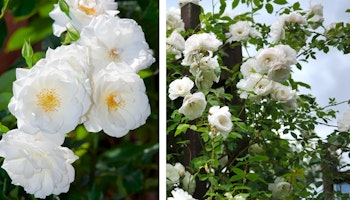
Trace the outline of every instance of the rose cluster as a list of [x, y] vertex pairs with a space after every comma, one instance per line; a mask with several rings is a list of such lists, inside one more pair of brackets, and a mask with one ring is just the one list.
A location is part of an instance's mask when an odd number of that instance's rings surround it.
[[150, 50], [140, 26], [133, 19], [123, 19], [118, 17], [117, 3], [112, 0], [65, 0], [56, 5], [50, 15], [55, 21], [53, 25], [53, 32], [57, 37], [66, 32], [76, 32], [80, 35], [78, 40], [70, 44], [47, 50], [46, 57], [40, 60], [31, 69], [16, 69], [16, 79], [13, 84], [13, 96], [8, 106], [9, 110], [17, 119], [18, 128], [6, 133], [0, 142], [0, 156], [5, 158], [2, 168], [6, 170], [12, 180], [12, 184], [23, 186], [25, 191], [40, 199], [52, 194], [58, 194], [68, 191], [70, 183], [74, 181], [74, 169], [72, 164], [78, 157], [69, 149], [62, 146], [67, 133], [75, 129], [79, 124], [83, 124], [89, 132], [96, 132], [103, 131], [107, 134], [114, 137], [121, 137], [145, 123], [151, 111], [146, 92], [145, 84], [138, 74], [139, 71], [148, 67], [155, 61]]
[[[177, 191], [181, 190], [181, 193], [186, 194], [189, 196], [194, 193], [196, 185], [195, 179], [193, 175], [186, 171], [184, 166], [180, 163], [175, 163], [175, 165], [172, 165], [168, 163], [166, 165], [166, 183], [167, 191], [173, 191], [171, 192], [176, 200], [177, 199], [179, 198], [175, 198], [177, 193], [180, 193]], [[183, 190], [179, 188], [180, 186], [184, 189], [185, 190]]]
[[237, 88], [240, 89], [240, 98], [247, 99], [259, 100], [263, 97], [269, 96], [273, 99], [289, 107], [296, 107], [296, 103], [297, 95], [296, 91], [287, 86], [282, 84], [284, 82], [290, 77], [291, 69], [291, 65], [296, 64], [296, 51], [287, 45], [279, 45], [272, 47], [263, 49], [258, 51], [256, 56], [245, 61], [241, 66], [241, 71], [243, 78], [237, 84]]

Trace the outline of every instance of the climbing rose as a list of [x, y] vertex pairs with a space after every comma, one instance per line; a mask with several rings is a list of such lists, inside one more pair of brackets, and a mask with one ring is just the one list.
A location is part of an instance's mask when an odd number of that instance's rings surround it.
[[196, 92], [198, 93], [190, 94], [186, 95], [184, 98], [183, 103], [179, 110], [179, 112], [183, 114], [191, 120], [195, 119], [200, 117], [205, 109], [207, 103], [205, 97], [205, 95], [201, 92]]
[[216, 128], [217, 134], [223, 135], [222, 136], [225, 138], [227, 138], [228, 133], [231, 132], [233, 124], [231, 120], [231, 113], [229, 112], [229, 108], [226, 106], [224, 106], [220, 108], [220, 106], [212, 106], [209, 110], [208, 120], [211, 126]]
[[184, 77], [181, 79], [177, 79], [170, 83], [169, 86], [169, 98], [172, 100], [174, 100], [179, 97], [184, 97], [189, 94], [194, 85], [194, 82], [190, 79], [188, 77]]

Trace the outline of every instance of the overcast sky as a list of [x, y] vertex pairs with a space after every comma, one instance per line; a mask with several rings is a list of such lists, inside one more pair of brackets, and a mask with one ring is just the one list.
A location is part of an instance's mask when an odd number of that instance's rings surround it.
[[[309, 63], [302, 63], [303, 68], [301, 71], [294, 67], [293, 68], [293, 76], [296, 81], [301, 81], [311, 85], [311, 90], [302, 90], [302, 93], [312, 94], [317, 97], [318, 103], [322, 106], [327, 105], [330, 97], [336, 98], [338, 102], [350, 99], [350, 55], [345, 55], [337, 50], [332, 48], [329, 53], [325, 54], [320, 52], [316, 55], [317, 59], [315, 60], [309, 60]], [[310, 7], [310, 3], [321, 3], [324, 7], [324, 19], [325, 17], [324, 25], [327, 27], [330, 23], [339, 21], [350, 22], [350, 13], [346, 13], [345, 10], [350, 7], [350, 0], [315, 0], [311, 1], [307, 0], [301, 0], [301, 8], [308, 10]], [[274, 14], [270, 15], [261, 11], [261, 14], [255, 18], [256, 21], [262, 23], [271, 24], [279, 18]], [[211, 11], [213, 3], [218, 3], [215, 8], [219, 8], [219, 0], [201, 0], [200, 5], [207, 11]], [[316, 127], [316, 132], [321, 135], [325, 135], [332, 132], [333, 128], [328, 128], [324, 126]], [[167, 0], [167, 9], [173, 7], [178, 8], [178, 0]], [[335, 108], [340, 111], [337, 116], [341, 116], [344, 111], [350, 108], [347, 104]], [[233, 16], [244, 12], [244, 7], [242, 6], [233, 11], [231, 11]], [[228, 8], [232, 1], [227, 1]], [[336, 121], [332, 121], [331, 124], [336, 125]], [[288, 1], [292, 4], [297, 1]]]

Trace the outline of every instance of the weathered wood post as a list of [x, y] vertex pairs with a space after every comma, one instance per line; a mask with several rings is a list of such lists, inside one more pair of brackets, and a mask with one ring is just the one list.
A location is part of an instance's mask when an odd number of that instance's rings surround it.
[[[189, 144], [185, 147], [184, 152], [184, 165], [189, 167], [191, 160], [199, 155], [202, 149], [201, 139], [200, 134], [194, 131], [188, 131], [185, 135], [185, 140], [189, 140]], [[196, 30], [200, 29], [200, 23], [199, 16], [201, 11], [201, 7], [195, 4], [189, 3], [181, 7], [181, 17], [184, 22], [186, 30], [193, 29], [191, 30]], [[224, 44], [223, 49], [227, 56], [223, 57], [223, 64], [229, 68], [232, 68], [236, 65], [242, 63], [242, 50], [240, 45], [236, 46], [232, 48], [229, 44]], [[202, 182], [197, 179], [196, 182], [196, 189], [192, 197], [199, 199], [203, 199], [205, 194], [208, 189], [206, 183], [207, 182]], [[233, 75], [225, 71], [221, 75], [219, 86], [224, 85], [227, 79]], [[236, 91], [236, 87], [234, 86], [225, 92], [230, 92], [236, 96], [231, 103], [237, 104], [239, 101], [235, 91]]]

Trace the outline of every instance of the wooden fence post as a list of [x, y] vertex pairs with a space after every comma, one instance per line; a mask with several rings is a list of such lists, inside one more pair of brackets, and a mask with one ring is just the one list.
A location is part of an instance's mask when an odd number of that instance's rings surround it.
[[[189, 141], [189, 144], [185, 147], [184, 152], [184, 165], [189, 167], [191, 160], [199, 155], [202, 149], [201, 139], [200, 134], [194, 131], [187, 131], [184, 139]], [[189, 3], [181, 7], [181, 17], [184, 22], [185, 26], [185, 30], [191, 29], [194, 30], [200, 29], [200, 23], [199, 16], [201, 11], [201, 7], [195, 4]], [[236, 65], [242, 63], [242, 51], [241, 46], [236, 46], [232, 48], [227, 44], [223, 46], [225, 52], [227, 56], [223, 57], [223, 64], [229, 68], [232, 68]], [[206, 182], [203, 182], [196, 179], [196, 189], [193, 195], [194, 198], [199, 199], [203, 199], [208, 189]], [[224, 85], [226, 80], [233, 75], [226, 72], [222, 72], [219, 85]], [[230, 88], [230, 91], [225, 92], [231, 92], [232, 94], [236, 94], [236, 86]], [[230, 102], [236, 104], [241, 101], [237, 100], [238, 96], [234, 95], [235, 96], [233, 102]], [[245, 146], [241, 148], [245, 150]]]

